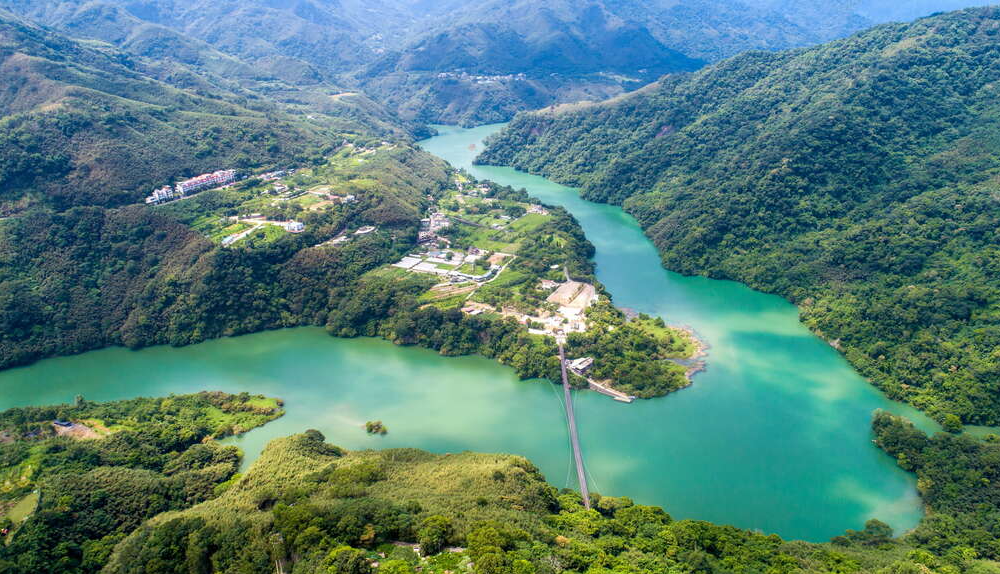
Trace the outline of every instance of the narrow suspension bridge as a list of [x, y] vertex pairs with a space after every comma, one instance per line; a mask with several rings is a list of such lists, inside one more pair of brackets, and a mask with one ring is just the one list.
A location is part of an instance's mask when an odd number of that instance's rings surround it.
[[578, 435], [573, 404], [571, 399], [570, 386], [568, 378], [564, 348], [561, 341], [558, 346], [564, 395], [564, 400], [573, 454], [575, 462], [580, 490], [585, 508], [590, 509], [591, 505], [585, 470]]

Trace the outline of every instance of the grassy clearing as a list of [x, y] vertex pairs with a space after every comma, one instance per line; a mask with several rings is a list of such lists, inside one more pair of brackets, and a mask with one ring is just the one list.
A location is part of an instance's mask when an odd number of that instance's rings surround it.
[[38, 504], [40, 497], [39, 493], [36, 491], [29, 494], [20, 500], [7, 512], [6, 517], [16, 524], [23, 521], [34, 512]]

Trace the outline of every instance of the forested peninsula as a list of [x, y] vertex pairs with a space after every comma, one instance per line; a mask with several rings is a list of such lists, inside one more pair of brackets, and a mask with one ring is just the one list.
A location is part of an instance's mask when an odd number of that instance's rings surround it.
[[1000, 201], [996, 179], [1000, 162], [996, 84], [1000, 76], [1000, 9], [982, 8], [932, 16], [909, 24], [884, 25], [820, 47], [774, 53], [750, 52], [694, 73], [671, 75], [631, 95], [603, 103], [556, 107], [517, 116], [478, 159], [483, 163], [509, 165], [581, 187], [586, 198], [620, 204], [638, 219], [660, 250], [665, 267], [685, 273], [740, 280], [757, 289], [780, 294], [798, 305], [804, 322], [842, 352], [869, 379], [892, 398], [907, 400], [955, 430], [961, 423], [1000, 424], [1000, 298]]

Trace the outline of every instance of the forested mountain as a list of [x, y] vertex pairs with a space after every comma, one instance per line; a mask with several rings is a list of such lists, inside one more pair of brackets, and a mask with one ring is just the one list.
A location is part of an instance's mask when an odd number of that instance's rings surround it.
[[996, 91], [1000, 73], [1000, 8], [980, 8], [930, 17], [911, 24], [886, 25], [814, 49], [741, 55], [691, 75], [669, 77], [632, 95], [599, 105], [571, 106], [518, 116], [479, 159], [484, 162], [511, 165], [581, 186], [587, 198], [621, 204], [635, 215], [659, 248], [667, 267], [686, 273], [732, 278], [784, 296], [800, 306], [803, 320], [840, 350], [868, 377], [891, 396], [909, 401], [947, 423], [1000, 424], [1000, 234], [1000, 109]]
[[541, 4], [524, 0], [494, 0], [487, 2], [384, 0], [296, 0], [291, 2], [176, 0], [161, 2], [125, 0], [0, 0], [0, 6], [74, 36], [100, 39], [117, 45], [132, 55], [185, 63], [222, 77], [243, 80], [269, 78], [300, 86], [340, 85], [344, 90], [364, 90], [408, 117], [427, 121], [472, 124], [507, 119], [515, 112], [561, 102], [604, 99], [656, 79], [660, 74], [695, 69], [703, 61], [713, 61], [752, 49], [774, 50], [814, 44], [843, 36], [878, 22], [899, 18], [907, 19], [939, 10], [976, 4], [982, 0], [933, 0], [902, 4], [871, 0], [837, 3], [814, 0], [661, 0], [651, 1], [562, 0]]
[[[376, 61], [359, 75], [362, 86], [374, 96], [393, 105], [405, 115], [428, 121], [479, 123], [505, 120], [518, 110], [544, 106], [556, 100], [598, 99], [621, 92], [623, 86], [637, 87], [666, 73], [697, 69], [702, 63], [663, 46], [645, 27], [619, 18], [602, 4], [571, 0], [541, 5], [530, 1], [497, 0], [459, 15], [456, 22]], [[477, 98], [482, 92], [490, 96]]]
[[[314, 161], [348, 137], [408, 137], [385, 113], [359, 96], [306, 107], [284, 103], [245, 89], [226, 87], [211, 70], [205, 74], [178, 61], [150, 64], [103, 44], [73, 40], [0, 12], [0, 79], [5, 87], [0, 99], [0, 117], [4, 128], [0, 135], [0, 213], [17, 211], [34, 202], [63, 207], [75, 205], [118, 205], [142, 199], [151, 188], [177, 177], [215, 170], [222, 165], [239, 168]], [[206, 51], [191, 57], [223, 75], [229, 69], [246, 73], [246, 65]], [[296, 95], [294, 88], [278, 94], [287, 100]], [[302, 94], [302, 104], [316, 98], [316, 94]], [[177, 46], [169, 37], [167, 44]]]

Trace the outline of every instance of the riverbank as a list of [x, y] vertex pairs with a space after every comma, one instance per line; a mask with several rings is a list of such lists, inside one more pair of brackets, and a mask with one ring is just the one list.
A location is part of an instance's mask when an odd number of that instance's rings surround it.
[[[900, 531], [914, 527], [922, 513], [913, 478], [870, 442], [871, 413], [880, 408], [909, 417], [926, 431], [938, 426], [913, 408], [887, 399], [860, 377], [839, 354], [801, 325], [796, 308], [778, 297], [760, 293], [734, 282], [683, 276], [664, 270], [658, 253], [634, 219], [617, 207], [583, 201], [576, 190], [516, 170], [472, 164], [482, 140], [502, 127], [496, 124], [468, 130], [439, 125], [440, 136], [420, 145], [477, 177], [525, 188], [545, 203], [563, 206], [575, 216], [594, 245], [597, 276], [613, 296], [615, 304], [692, 328], [703, 342], [710, 343], [711, 368], [697, 373], [697, 383], [662, 400], [637, 401], [625, 409], [608, 409], [606, 398], [584, 393], [577, 398], [581, 437], [589, 461], [599, 457], [603, 464], [589, 466], [602, 490], [657, 498], [676, 515], [704, 518], [815, 540], [834, 535], [836, 523], [862, 528], [865, 519], [876, 515]], [[623, 453], [641, 453], [642, 463], [633, 456], [596, 452], [592, 444], [610, 444]]]
[[[627, 495], [638, 503], [662, 505], [676, 518], [692, 518], [777, 533], [785, 538], [824, 541], [877, 516], [901, 533], [917, 524], [922, 512], [913, 477], [870, 442], [871, 413], [880, 407], [925, 423], [915, 412], [876, 393], [833, 349], [800, 326], [796, 309], [779, 298], [755, 292], [737, 283], [677, 275], [661, 269], [658, 255], [632, 219], [616, 208], [582, 201], [573, 190], [513, 170], [472, 168], [469, 145], [480, 141], [493, 130], [444, 128], [440, 137], [420, 144], [479, 177], [526, 189], [547, 204], [562, 205], [572, 213], [593, 245], [596, 274], [618, 305], [692, 327], [710, 346], [711, 368], [697, 375], [697, 384], [663, 399], [639, 401], [620, 409], [595, 392], [572, 392], [591, 489], [602, 493]], [[416, 447], [439, 453], [469, 451], [518, 453], [532, 459], [554, 487], [575, 486], [563, 408], [554, 384], [520, 384], [514, 371], [482, 357], [446, 357], [423, 348], [398, 346], [373, 338], [331, 338], [320, 328], [295, 328], [215, 340], [181, 348], [163, 346], [134, 351], [118, 348], [41, 361], [29, 367], [0, 372], [0, 407], [70, 401], [78, 393], [94, 400], [185, 393], [207, 388], [258, 393], [285, 398], [285, 417], [226, 443], [240, 445], [251, 462], [270, 439], [316, 428], [332, 442], [353, 450], [389, 447]], [[387, 436], [369, 436], [362, 427], [366, 420], [384, 420], [393, 428]], [[381, 300], [381, 293], [373, 291], [358, 307]]]

